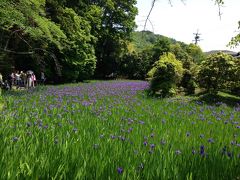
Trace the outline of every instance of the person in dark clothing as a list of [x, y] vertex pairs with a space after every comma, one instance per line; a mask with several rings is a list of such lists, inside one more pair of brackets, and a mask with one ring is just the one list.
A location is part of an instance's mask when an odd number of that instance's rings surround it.
[[14, 80], [12, 74], [9, 74], [8, 78], [7, 76], [7, 82], [9, 86], [10, 91], [12, 88], [13, 82]]

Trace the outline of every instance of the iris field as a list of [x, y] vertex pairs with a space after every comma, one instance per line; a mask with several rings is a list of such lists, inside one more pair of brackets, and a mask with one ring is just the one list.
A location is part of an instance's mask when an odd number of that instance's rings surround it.
[[151, 98], [147, 97], [145, 91], [148, 87], [148, 83], [141, 81], [107, 81], [55, 86], [48, 86], [32, 90], [8, 93], [3, 96], [4, 105], [1, 111], [0, 122], [0, 179], [138, 179], [240, 179], [240, 105], [230, 106], [220, 102], [213, 105], [198, 101], [191, 97], [184, 97], [165, 99]]

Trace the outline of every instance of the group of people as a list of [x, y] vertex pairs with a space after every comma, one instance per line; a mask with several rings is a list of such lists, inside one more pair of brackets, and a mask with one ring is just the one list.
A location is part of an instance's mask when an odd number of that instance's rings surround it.
[[[11, 90], [14, 85], [17, 88], [15, 89], [24, 88], [30, 89], [28, 88], [34, 88], [38, 83], [36, 76], [33, 71], [29, 71], [31, 70], [25, 72], [23, 71], [17, 71], [13, 72], [6, 77], [4, 81], [0, 72], [0, 82], [1, 88], [8, 90]], [[41, 72], [41, 77], [40, 84], [44, 84], [46, 79], [44, 74], [45, 73]]]

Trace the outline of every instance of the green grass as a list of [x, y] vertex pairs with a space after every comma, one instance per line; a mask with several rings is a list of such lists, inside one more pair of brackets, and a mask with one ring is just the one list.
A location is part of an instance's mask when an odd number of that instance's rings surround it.
[[[211, 104], [205, 101], [197, 101], [195, 97], [180, 97], [168, 99], [147, 98], [144, 91], [135, 89], [145, 82], [112, 81], [100, 82], [45, 87], [32, 91], [12, 92], [4, 95], [4, 106], [0, 120], [0, 179], [205, 179], [236, 179], [240, 177], [240, 127], [240, 111], [239, 107], [221, 103]], [[124, 170], [121, 174], [116, 170], [120, 167]], [[204, 145], [204, 152], [200, 151]]]
[[197, 100], [205, 102], [207, 104], [212, 105], [216, 104], [215, 105], [219, 103], [223, 103], [229, 106], [233, 106], [231, 107], [237, 106], [237, 104], [240, 104], [240, 97], [238, 96], [229, 94], [225, 92], [219, 92], [215, 95], [206, 93], [199, 96], [196, 96], [196, 98]]
[[0, 90], [0, 113], [3, 107], [2, 93], [1, 87]]
[[0, 111], [1, 111], [3, 107], [3, 104], [0, 100]]

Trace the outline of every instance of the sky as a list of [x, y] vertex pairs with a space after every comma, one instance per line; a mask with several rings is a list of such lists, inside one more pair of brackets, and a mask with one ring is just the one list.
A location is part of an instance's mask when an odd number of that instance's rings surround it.
[[[150, 20], [147, 24], [146, 30], [152, 31], [156, 34], [159, 34], [176, 39], [176, 40], [184, 42], [188, 44], [191, 43], [194, 38], [194, 33], [198, 30], [201, 35], [199, 36], [202, 40], [198, 43], [203, 51], [218, 50], [231, 50], [236, 52], [240, 51], [240, 46], [234, 48], [226, 47], [232, 37], [239, 33], [240, 31], [238, 28], [238, 21], [240, 21], [240, 0], [225, 0], [225, 4], [221, 9], [221, 19], [219, 16], [218, 6], [215, 4], [214, 0], [185, 0], [184, 3], [179, 0], [172, 0], [172, 7], [169, 3], [169, 0], [157, 0], [150, 16]], [[152, 0], [137, 0], [138, 14], [136, 18], [137, 28], [136, 30], [139, 31], [143, 30], [145, 21], [151, 7]]]

